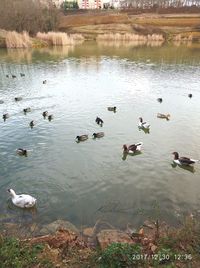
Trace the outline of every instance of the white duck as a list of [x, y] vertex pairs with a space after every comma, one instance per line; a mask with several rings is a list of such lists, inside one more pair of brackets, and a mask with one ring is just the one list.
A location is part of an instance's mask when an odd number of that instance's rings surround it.
[[141, 116], [139, 119], [138, 127], [140, 128], [149, 129], [150, 128], [150, 124], [146, 123], [148, 122], [143, 122], [143, 120]]
[[23, 194], [17, 195], [13, 189], [8, 189], [9, 194], [10, 193], [13, 204], [18, 207], [23, 208], [30, 208], [34, 206], [35, 206], [37, 200], [33, 197], [29, 195], [25, 194]]
[[194, 163], [199, 162], [199, 160], [191, 159], [187, 157], [179, 157], [179, 156], [178, 152], [174, 152], [172, 153], [174, 156], [174, 161], [173, 159], [174, 163], [175, 163], [179, 165], [183, 165], [188, 166], [192, 164], [196, 164]]

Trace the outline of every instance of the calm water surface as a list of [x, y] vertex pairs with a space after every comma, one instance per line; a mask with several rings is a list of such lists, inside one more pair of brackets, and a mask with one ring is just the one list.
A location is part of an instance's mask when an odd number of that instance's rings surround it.
[[[41, 223], [48, 223], [59, 218], [68, 220], [77, 225], [92, 225], [99, 218], [110, 222], [114, 225], [123, 228], [129, 222], [136, 226], [142, 223], [144, 219], [159, 213], [161, 218], [171, 223], [175, 223], [179, 214], [194, 212], [198, 213], [200, 202], [200, 165], [196, 165], [194, 171], [172, 166], [172, 151], [178, 151], [182, 155], [200, 159], [200, 55], [200, 47], [190, 46], [136, 47], [132, 45], [123, 47], [103, 44], [86, 43], [72, 48], [31, 50], [0, 50], [0, 99], [4, 100], [4, 104], [0, 104], [0, 114], [9, 113], [10, 117], [6, 122], [0, 121], [0, 221], [34, 221]], [[9, 187], [20, 193], [30, 193], [38, 199], [36, 214], [16, 208], [12, 205], [6, 191]], [[122, 144], [131, 144], [140, 141], [144, 143], [142, 155], [122, 157]], [[149, 135], [139, 130], [137, 126], [140, 115], [152, 125]], [[28, 158], [16, 155], [15, 150], [20, 147], [29, 149]], [[90, 134], [87, 141], [77, 144], [74, 138], [80, 134]], [[156, 117], [157, 112], [171, 114], [170, 122]], [[105, 138], [93, 140], [92, 133], [104, 130]], [[44, 120], [41, 114], [46, 110], [55, 117], [52, 121]], [[96, 116], [102, 117], [105, 123], [102, 128], [95, 123]], [[108, 112], [106, 106], [117, 106], [117, 113]], [[30, 106], [33, 111], [24, 116], [22, 109]], [[37, 125], [31, 130], [28, 123], [34, 119]], [[17, 79], [6, 78], [6, 74], [15, 74]], [[18, 102], [13, 101], [16, 96], [24, 97], [22, 101]], [[156, 100], [160, 96], [164, 102], [160, 104]], [[194, 94], [192, 100], [187, 97], [188, 93]], [[19, 73], [25, 73], [26, 77], [20, 77]], [[46, 79], [48, 84], [41, 84]]]

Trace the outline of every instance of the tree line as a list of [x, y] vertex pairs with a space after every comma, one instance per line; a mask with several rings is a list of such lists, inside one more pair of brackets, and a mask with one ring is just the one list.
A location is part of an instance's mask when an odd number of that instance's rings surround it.
[[9, 30], [13, 31], [14, 30], [18, 32], [27, 31], [30, 35], [34, 35], [40, 31], [49, 31], [56, 30], [58, 25], [59, 19], [59, 13], [58, 9], [56, 9], [51, 0], [47, 0], [43, 3], [39, 0], [0, 0], [0, 28], [2, 29]]
[[123, 5], [136, 8], [155, 8], [153, 7], [162, 8], [167, 8], [172, 7], [177, 8], [186, 7], [190, 7], [194, 6], [199, 7], [200, 5], [200, 0], [124, 0], [122, 3], [122, 7]]

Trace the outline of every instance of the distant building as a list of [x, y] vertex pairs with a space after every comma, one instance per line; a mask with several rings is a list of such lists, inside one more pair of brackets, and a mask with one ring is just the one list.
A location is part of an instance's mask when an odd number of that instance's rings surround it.
[[101, 0], [79, 0], [78, 3], [80, 9], [99, 9], [103, 8], [103, 1]]

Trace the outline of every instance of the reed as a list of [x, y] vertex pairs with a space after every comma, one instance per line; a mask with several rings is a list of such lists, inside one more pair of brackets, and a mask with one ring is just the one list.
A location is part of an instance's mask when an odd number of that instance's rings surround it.
[[164, 35], [158, 34], [147, 35], [143, 35], [128, 33], [123, 34], [115, 33], [117, 34], [109, 33], [107, 34], [101, 34], [97, 35], [97, 36], [96, 40], [99, 41], [105, 40], [109, 41], [146, 41], [144, 42], [151, 41], [163, 41], [165, 40], [163, 36]]
[[158, 40], [160, 41], [154, 41], [142, 40], [132, 41], [112, 40], [100, 40], [96, 43], [100, 46], [102, 46], [118, 48], [123, 46], [124, 47], [136, 47], [145, 46], [154, 47], [158, 47], [162, 46], [164, 41]]
[[32, 46], [32, 42], [30, 37], [28, 33], [24, 31], [25, 32], [19, 33], [15, 31], [8, 31], [7, 33], [6, 31], [5, 37], [6, 47], [9, 48], [27, 48]]
[[178, 34], [174, 36], [173, 41], [192, 41], [193, 39], [193, 35], [191, 34], [187, 36], [180, 34]]
[[36, 36], [39, 39], [48, 42], [48, 44], [52, 45], [53, 46], [59, 46], [74, 45], [75, 43], [84, 41], [84, 39], [82, 35], [78, 34], [68, 35], [67, 33], [59, 32], [50, 32], [44, 33], [38, 32]]

